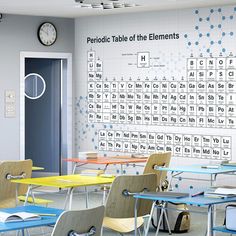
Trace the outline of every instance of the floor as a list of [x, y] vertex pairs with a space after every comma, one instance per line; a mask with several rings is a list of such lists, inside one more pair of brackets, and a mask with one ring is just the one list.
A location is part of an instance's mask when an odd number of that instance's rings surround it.
[[[174, 236], [181, 236], [179, 235], [188, 236], [205, 236], [205, 232], [207, 220], [207, 216], [206, 215], [201, 213], [202, 214], [191, 213], [191, 228], [189, 232], [188, 233], [180, 234], [171, 234]], [[63, 208], [62, 202], [63, 204], [64, 202], [65, 196], [64, 192], [59, 192], [55, 190], [55, 192], [46, 193], [39, 193], [40, 197], [42, 197], [53, 200], [55, 202], [51, 204], [50, 203], [50, 207], [56, 207], [60, 206]], [[82, 209], [86, 208], [85, 207], [85, 197], [84, 193], [80, 191], [75, 193], [73, 199], [73, 210]], [[101, 205], [102, 199], [102, 194], [99, 192], [92, 192], [89, 196], [89, 200], [90, 206], [88, 207], [93, 207]], [[224, 219], [224, 212], [223, 210], [219, 210], [217, 214], [217, 224], [222, 224]], [[104, 230], [103, 236], [111, 236], [120, 235], [118, 234], [113, 232], [108, 230]], [[41, 235], [39, 229], [33, 229], [29, 230], [31, 236], [36, 235]], [[44, 235], [50, 235], [51, 229], [47, 227], [47, 228], [44, 229], [45, 233]], [[151, 227], [149, 235], [154, 236], [155, 232], [154, 228], [152, 228]], [[162, 232], [158, 234], [161, 236], [168, 235], [170, 234], [163, 232]], [[7, 235], [12, 236], [17, 234], [14, 233], [6, 233], [3, 235]], [[225, 235], [227, 236], [227, 234], [219, 233], [217, 233], [216, 236]], [[196, 210], [200, 211], [200, 208], [192, 208], [192, 210], [196, 211]], [[135, 234], [127, 234], [127, 236], [133, 235]], [[202, 211], [207, 210], [205, 209], [201, 209]], [[65, 235], [60, 235], [63, 236]]]

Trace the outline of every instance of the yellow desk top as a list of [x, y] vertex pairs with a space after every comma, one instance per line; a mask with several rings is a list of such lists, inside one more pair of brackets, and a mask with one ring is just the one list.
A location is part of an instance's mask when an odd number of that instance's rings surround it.
[[47, 177], [31, 178], [21, 179], [11, 180], [11, 182], [25, 184], [29, 185], [46, 186], [60, 188], [69, 188], [76, 187], [89, 186], [105, 184], [110, 184], [114, 181], [115, 177], [110, 178], [106, 177], [83, 176], [77, 174], [75, 175], [54, 176]]

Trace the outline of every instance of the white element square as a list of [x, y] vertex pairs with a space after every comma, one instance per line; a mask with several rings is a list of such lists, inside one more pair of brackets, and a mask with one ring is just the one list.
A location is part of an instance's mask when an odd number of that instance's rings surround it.
[[197, 61], [197, 69], [200, 70], [198, 69], [205, 70], [206, 68], [206, 62], [207, 62], [206, 58], [198, 58]]
[[197, 105], [197, 116], [205, 116], [206, 114], [206, 105], [204, 105], [200, 104], [202, 105]]
[[176, 125], [178, 124], [178, 117], [174, 115], [171, 115], [169, 119], [169, 123], [175, 126]]
[[119, 82], [119, 92], [126, 92], [126, 82], [121, 82], [123, 81]]
[[129, 92], [133, 93], [135, 90], [135, 86], [134, 82], [129, 81], [128, 83], [127, 81], [127, 92]]
[[165, 147], [164, 144], [157, 144], [156, 147], [156, 151], [159, 152], [164, 152], [165, 151]]
[[174, 138], [173, 134], [166, 134], [165, 137], [165, 144], [169, 144], [167, 145], [171, 144], [171, 146], [174, 142]]
[[99, 140], [106, 140], [107, 136], [107, 131], [103, 130], [99, 130], [98, 136], [99, 138]]
[[225, 127], [226, 125], [226, 118], [224, 117], [218, 117], [217, 120], [217, 127]]
[[103, 104], [101, 103], [95, 103], [95, 108], [96, 112], [102, 113], [103, 111]]
[[173, 154], [173, 145], [166, 145], [165, 147], [165, 151], [168, 152], [172, 152]]
[[207, 96], [207, 104], [209, 105], [216, 104], [216, 97], [215, 93], [208, 93]]
[[99, 92], [103, 92], [102, 89], [102, 82], [96, 82], [95, 85], [95, 91]]
[[183, 157], [191, 157], [192, 155], [192, 150], [191, 146], [183, 146]]
[[143, 116], [143, 124], [150, 125], [152, 124], [152, 116], [147, 114], [146, 114], [144, 115]]
[[221, 137], [221, 148], [224, 148], [222, 149], [226, 148], [230, 149], [231, 147], [231, 137]]
[[214, 82], [207, 82], [206, 89], [207, 87], [207, 92], [209, 93], [210, 92], [215, 93], [216, 91], [217, 83], [213, 81]]
[[148, 52], [139, 52], [137, 55], [137, 67], [140, 68], [149, 68], [150, 66], [150, 53]]
[[216, 74], [217, 81], [225, 81], [226, 77], [226, 70], [218, 70], [217, 69]]
[[89, 82], [88, 85], [88, 91], [90, 92], [94, 92], [95, 90], [95, 83], [93, 82]]
[[178, 92], [183, 92], [184, 93], [188, 91], [188, 87], [186, 82], [181, 82], [183, 81], [179, 82], [178, 81], [178, 85], [177, 89], [178, 87]]
[[96, 72], [95, 75], [95, 80], [97, 81], [101, 81], [102, 79], [102, 72]]
[[216, 91], [218, 93], [225, 93], [226, 89], [226, 83], [223, 81], [219, 82], [217, 82]]
[[186, 125], [188, 121], [187, 116], [179, 116], [178, 120], [178, 124], [181, 126], [186, 126]]
[[114, 113], [118, 113], [119, 111], [119, 104], [117, 103], [111, 103], [111, 112]]
[[89, 93], [88, 94], [88, 102], [94, 102], [95, 98], [95, 93], [91, 92]]
[[[217, 94], [216, 97], [216, 103], [219, 104], [226, 104], [226, 95], [224, 94]], [[233, 98], [232, 100], [230, 99], [231, 98], [227, 96], [227, 102], [228, 100], [227, 104], [233, 104], [234, 103]], [[232, 95], [232, 99], [233, 97], [235, 95]], [[230, 103], [230, 101], [232, 101], [233, 103]]]
[[111, 92], [115, 92], [118, 93], [119, 91], [119, 87], [118, 82], [111, 82]]
[[226, 71], [226, 80], [229, 81], [236, 81], [236, 69], [230, 69]]
[[206, 82], [204, 81], [199, 81], [197, 84], [197, 92], [205, 92], [206, 90]]
[[123, 131], [123, 140], [127, 140], [126, 141], [130, 140], [131, 134], [129, 131]]
[[197, 83], [195, 82], [189, 82], [188, 85], [188, 92], [195, 93], [196, 93], [197, 89]]
[[101, 123], [99, 122], [103, 122], [102, 117], [103, 119], [102, 113], [96, 113], [96, 119], [95, 117], [96, 122]]
[[112, 113], [111, 116], [111, 122], [114, 123], [118, 123], [119, 117], [118, 113]]
[[114, 133], [115, 137], [115, 141], [120, 140], [121, 141], [123, 137], [123, 135], [122, 131], [115, 131], [115, 135]]
[[109, 131], [111, 130], [107, 131], [107, 140], [114, 140], [114, 131]]
[[221, 159], [221, 149], [219, 148], [213, 148], [212, 153], [212, 158], [215, 159]]
[[226, 121], [226, 127], [229, 128], [235, 128], [236, 126], [236, 118], [234, 117], [230, 117], [232, 118], [227, 118]]
[[141, 114], [143, 113], [143, 104], [138, 103], [138, 105], [136, 102], [135, 107], [135, 113], [138, 114], [136, 113]]
[[143, 82], [136, 81], [135, 84], [135, 92], [141, 92], [142, 94], [143, 88]]
[[207, 58], [206, 67], [207, 70], [215, 70], [216, 68], [216, 58]]
[[153, 93], [152, 96], [152, 103], [161, 103], [160, 98], [160, 94], [156, 93]]
[[197, 125], [197, 121], [196, 116], [188, 116], [188, 125], [194, 127]]
[[183, 147], [179, 145], [174, 145], [174, 156], [179, 157], [177, 156], [182, 156], [183, 154]]
[[193, 135], [192, 140], [192, 146], [196, 146], [200, 147], [202, 144], [202, 137], [199, 135]]
[[110, 92], [111, 87], [111, 83], [109, 82], [103, 82], [103, 92]]
[[93, 103], [89, 103], [88, 106], [88, 112], [91, 113], [96, 111], [95, 106], [95, 104]]
[[136, 114], [135, 117], [135, 124], [139, 124], [137, 125], [143, 124], [143, 115], [141, 114]]
[[164, 124], [168, 124], [169, 120], [169, 116], [167, 115], [161, 115], [161, 122]]
[[226, 59], [226, 69], [236, 69], [236, 58], [234, 57], [235, 58], [230, 57]]
[[147, 81], [146, 80], [143, 84], [143, 90], [144, 92], [148, 92], [151, 93], [152, 91], [152, 86], [151, 82]]
[[119, 102], [124, 102], [122, 103], [126, 102], [127, 98], [127, 96], [125, 92], [121, 92], [120, 94], [119, 92]]
[[148, 143], [155, 143], [156, 141], [156, 134], [154, 133], [148, 133]]
[[172, 104], [174, 103], [175, 105], [177, 103], [178, 95], [178, 93], [170, 93], [169, 96], [169, 103]]
[[138, 102], [136, 103], [141, 102], [142, 102], [143, 98], [143, 93], [135, 93], [135, 102]]
[[230, 82], [226, 83], [226, 92], [229, 93], [236, 93], [236, 82]]
[[132, 153], [138, 153], [139, 151], [139, 143], [131, 143], [131, 148], [130, 149]]
[[103, 62], [101, 60], [97, 60], [96, 63], [96, 71], [98, 72], [102, 72], [103, 70]]
[[99, 142], [98, 146], [99, 150], [103, 151], [107, 150], [107, 142], [108, 141], [103, 140], [99, 141]]
[[137, 132], [131, 132], [131, 141], [134, 142], [138, 142], [139, 138], [139, 133]]
[[155, 93], [159, 93], [160, 91], [160, 82], [158, 82], [154, 81], [153, 83], [152, 81], [152, 92]]
[[177, 115], [178, 113], [178, 105], [174, 104], [170, 104], [169, 107], [169, 114], [172, 115]]
[[[178, 92], [178, 88], [182, 86], [179, 86], [179, 83], [183, 84], [183, 82], [171, 82], [169, 83], [169, 87], [168, 91], [172, 94], [173, 93], [177, 93]], [[184, 91], [187, 91], [187, 88], [185, 87], [186, 90]]]
[[139, 142], [143, 142], [146, 143], [147, 141], [147, 133], [145, 132], [140, 132], [139, 135]]
[[216, 61], [216, 69], [219, 69], [217, 70], [222, 69], [220, 70], [224, 69], [222, 70], [226, 69], [226, 58], [217, 58]]
[[196, 105], [192, 105], [191, 102], [188, 106], [188, 114], [189, 116], [193, 116], [197, 114], [197, 106]]
[[151, 143], [147, 144], [147, 151], [148, 153], [152, 153], [156, 152], [156, 145], [154, 143]]
[[119, 113], [126, 113], [127, 105], [126, 103], [119, 103]]
[[207, 70], [207, 76], [206, 74], [207, 81], [215, 81], [216, 79], [216, 70]]
[[159, 124], [160, 120], [160, 115], [153, 115], [152, 118], [152, 124], [155, 125]]
[[129, 113], [134, 114], [135, 108], [135, 104], [133, 103], [128, 103], [126, 104], [127, 108], [127, 113], [129, 114], [131, 114]]
[[115, 151], [121, 152], [122, 150], [123, 152], [123, 146], [122, 142], [116, 141], [115, 142]]
[[115, 147], [114, 141], [112, 141], [108, 140], [107, 143], [107, 150], [110, 151], [115, 151], [114, 145]]
[[214, 105], [208, 105], [207, 108], [207, 116], [215, 116], [216, 114], [216, 106]]
[[103, 102], [107, 103], [105, 102], [111, 102], [110, 95], [112, 95], [108, 92], [104, 92], [103, 95]]
[[89, 72], [94, 72], [95, 70], [95, 63], [93, 62], [88, 62], [88, 69], [87, 67], [88, 71]]
[[144, 93], [143, 96], [143, 102], [146, 103], [151, 103], [152, 99], [152, 94], [150, 93]]
[[95, 113], [88, 113], [88, 122], [91, 123], [95, 122]]
[[133, 114], [129, 114], [128, 112], [127, 117], [127, 123], [130, 124], [134, 124], [135, 122], [135, 115]]
[[216, 148], [220, 148], [221, 146], [221, 137], [219, 136], [213, 136], [212, 139], [212, 147]]
[[202, 147], [202, 157], [205, 158], [210, 159], [210, 158], [212, 155], [212, 149], [209, 147]]
[[134, 102], [135, 100], [135, 94], [131, 92], [129, 92], [127, 93], [127, 97], [126, 101], [129, 102]]
[[131, 146], [130, 142], [123, 142], [123, 152], [128, 152], [128, 154], [131, 150]]
[[216, 120], [217, 120], [215, 116], [207, 116], [206, 120], [207, 118], [207, 127], [215, 127], [216, 125]]
[[183, 135], [183, 146], [191, 146], [192, 140], [192, 136], [190, 135]]
[[165, 104], [169, 103], [169, 94], [167, 93], [161, 93], [161, 103], [167, 103]]
[[162, 104], [164, 105], [160, 105], [160, 111], [161, 113], [160, 114], [164, 115], [168, 114], [169, 104]]
[[[236, 94], [228, 94], [226, 100], [227, 98], [227, 105], [235, 105], [236, 103]], [[225, 96], [224, 97], [225, 99]]]
[[139, 153], [147, 153], [147, 144], [145, 143], [139, 143]]
[[202, 148], [201, 147], [193, 146], [192, 149], [192, 156], [195, 158], [201, 158], [202, 154]]
[[221, 155], [222, 159], [231, 159], [231, 149], [222, 149], [221, 151]]
[[206, 117], [204, 116], [199, 116], [201, 117], [197, 117], [197, 126], [204, 127], [206, 126]]
[[178, 114], [183, 116], [187, 115], [187, 111], [188, 105], [183, 104], [182, 106], [180, 103], [179, 108], [179, 113]]
[[161, 93], [168, 93], [169, 87], [169, 82], [163, 81], [161, 83]]
[[111, 102], [118, 102], [119, 100], [119, 94], [114, 92], [112, 92], [111, 95]]
[[88, 61], [94, 61], [95, 59], [95, 51], [88, 51], [87, 54]]
[[88, 72], [88, 81], [94, 81], [95, 77], [95, 73], [93, 72]]
[[202, 146], [205, 147], [211, 147], [211, 136], [204, 136], [206, 135], [202, 136]]
[[206, 80], [206, 71], [204, 70], [198, 70], [197, 73], [197, 81]]
[[197, 71], [195, 70], [189, 70], [187, 73], [187, 77], [188, 81], [196, 81], [197, 79]]
[[197, 69], [197, 59], [193, 58], [188, 58], [187, 61], [187, 66], [188, 70], [192, 69], [196, 70], [194, 69]]

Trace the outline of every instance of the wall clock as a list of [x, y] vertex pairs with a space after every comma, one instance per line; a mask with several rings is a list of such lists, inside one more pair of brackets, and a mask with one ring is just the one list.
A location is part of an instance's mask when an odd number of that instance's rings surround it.
[[50, 46], [54, 44], [57, 38], [57, 32], [56, 28], [52, 23], [48, 22], [45, 22], [41, 24], [38, 29], [38, 38], [41, 43], [46, 46]]

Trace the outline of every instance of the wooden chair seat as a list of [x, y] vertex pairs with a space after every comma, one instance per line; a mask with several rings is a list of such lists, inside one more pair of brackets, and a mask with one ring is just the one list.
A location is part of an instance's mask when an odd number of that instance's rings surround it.
[[[104, 217], [103, 223], [103, 227], [108, 228], [115, 231], [122, 233], [128, 233], [133, 231], [134, 229], [134, 218], [116, 218]], [[137, 220], [137, 226], [138, 228], [142, 226], [144, 222], [143, 218], [142, 217], [138, 217]]]
[[16, 206], [16, 201], [15, 197], [11, 198], [10, 198], [0, 201], [0, 208], [11, 208]]

